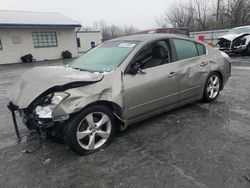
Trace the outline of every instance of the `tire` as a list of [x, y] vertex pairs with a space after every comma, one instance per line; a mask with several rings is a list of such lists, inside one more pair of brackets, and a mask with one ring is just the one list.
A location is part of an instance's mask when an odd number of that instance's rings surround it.
[[221, 89], [222, 83], [220, 75], [216, 72], [212, 72], [208, 77], [207, 81], [206, 82], [203, 94], [203, 101], [207, 102], [211, 102], [215, 100], [216, 100], [216, 99], [219, 95]]
[[109, 108], [103, 106], [97, 105], [95, 106], [91, 106], [85, 109], [81, 112], [72, 117], [69, 122], [66, 126], [64, 130], [64, 138], [66, 143], [70, 148], [72, 150], [78, 154], [85, 155], [93, 153], [97, 151], [106, 147], [112, 142], [117, 130], [117, 127], [115, 123], [114, 116], [112, 112]]

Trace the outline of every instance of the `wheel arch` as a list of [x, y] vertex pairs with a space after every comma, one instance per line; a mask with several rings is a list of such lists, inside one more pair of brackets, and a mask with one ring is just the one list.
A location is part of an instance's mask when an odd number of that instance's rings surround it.
[[222, 90], [224, 86], [224, 80], [222, 72], [218, 70], [214, 70], [216, 71], [213, 71], [209, 74], [211, 75], [213, 73], [217, 73], [219, 76], [221, 81], [220, 90]]
[[122, 110], [121, 106], [114, 102], [105, 100], [97, 100], [99, 101], [95, 101], [90, 103], [83, 108], [82, 108], [81, 112], [82, 111], [87, 108], [91, 106], [98, 106], [96, 105], [104, 106], [108, 108], [113, 112], [115, 119], [115, 120], [117, 124], [121, 130], [124, 129], [125, 125], [125, 123], [123, 119], [122, 118]]

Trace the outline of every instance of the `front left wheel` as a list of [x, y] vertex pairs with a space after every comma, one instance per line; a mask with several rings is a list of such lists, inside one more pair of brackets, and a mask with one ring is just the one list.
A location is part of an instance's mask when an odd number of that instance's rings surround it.
[[90, 106], [75, 116], [74, 116], [65, 129], [64, 134], [66, 144], [75, 152], [81, 155], [85, 155], [88, 154], [93, 153], [109, 145], [112, 141], [116, 132], [116, 127], [114, 118], [113, 114], [111, 110], [103, 106]]

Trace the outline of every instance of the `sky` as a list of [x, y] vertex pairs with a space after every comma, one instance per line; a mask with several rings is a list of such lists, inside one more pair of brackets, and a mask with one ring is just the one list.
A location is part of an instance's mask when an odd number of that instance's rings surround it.
[[2, 0], [0, 9], [5, 10], [17, 10], [45, 12], [59, 12], [71, 18], [80, 22], [84, 26], [93, 26], [94, 21], [104, 20], [108, 24], [113, 24], [121, 26], [126, 25], [132, 25], [139, 29], [148, 29], [156, 27], [155, 19], [159, 17], [165, 13], [178, 0], [66, 0]]

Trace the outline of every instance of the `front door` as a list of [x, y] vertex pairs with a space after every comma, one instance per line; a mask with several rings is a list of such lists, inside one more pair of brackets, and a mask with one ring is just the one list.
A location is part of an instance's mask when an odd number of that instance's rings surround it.
[[[171, 62], [171, 55], [169, 50], [167, 41], [159, 41], [152, 44], [144, 52], [140, 53], [136, 59], [136, 61], [140, 60], [142, 71], [140, 71], [134, 75], [129, 74], [125, 74], [123, 79], [124, 85], [124, 96], [125, 118], [129, 120], [142, 116], [147, 114], [179, 103], [179, 72], [178, 68], [175, 63]], [[162, 52], [156, 51], [158, 50]]]

